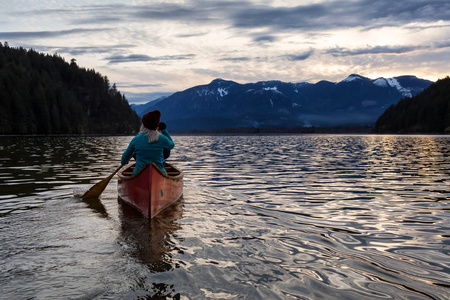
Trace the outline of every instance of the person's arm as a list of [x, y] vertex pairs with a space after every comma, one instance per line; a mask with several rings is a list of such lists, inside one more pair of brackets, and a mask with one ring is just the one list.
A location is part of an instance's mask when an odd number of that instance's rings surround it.
[[162, 129], [164, 130], [160, 131], [163, 136], [162, 135], [161, 141], [163, 144], [164, 148], [169, 149], [169, 150], [174, 148], [175, 145], [167, 129]]
[[123, 165], [127, 164], [133, 155], [135, 151], [134, 143], [133, 139], [123, 154], [121, 160], [121, 164]]
[[168, 131], [167, 132], [167, 127], [165, 123], [160, 121], [159, 126], [160, 133], [167, 137], [168, 141], [167, 142], [164, 138], [162, 139], [161, 139], [164, 145], [164, 148], [169, 150], [174, 148], [174, 143]]

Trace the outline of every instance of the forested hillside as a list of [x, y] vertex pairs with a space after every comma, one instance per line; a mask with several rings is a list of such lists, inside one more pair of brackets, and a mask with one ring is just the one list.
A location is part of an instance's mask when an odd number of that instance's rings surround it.
[[414, 97], [402, 99], [399, 103], [388, 108], [380, 117], [376, 122], [375, 129], [376, 133], [450, 133], [450, 78], [446, 77], [433, 84], [421, 93]]
[[9, 47], [7, 43], [0, 44], [0, 134], [129, 134], [137, 131], [141, 120], [130, 107], [125, 97], [116, 88], [114, 84], [111, 88], [108, 78], [94, 71], [79, 67], [74, 59], [69, 63], [59, 56], [42, 54], [35, 51]]

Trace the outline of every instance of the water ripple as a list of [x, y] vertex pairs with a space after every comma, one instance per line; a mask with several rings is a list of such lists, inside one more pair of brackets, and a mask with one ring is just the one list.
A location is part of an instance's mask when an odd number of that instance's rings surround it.
[[166, 298], [209, 299], [446, 299], [450, 298], [450, 219], [448, 206], [450, 197], [450, 138], [422, 136], [268, 135], [214, 135], [174, 136], [176, 145], [171, 158], [186, 173], [183, 199], [155, 219], [148, 221], [117, 200], [117, 180], [113, 179], [100, 200], [83, 202], [73, 194], [74, 190], [82, 190], [109, 175], [115, 168], [131, 137], [0, 138], [0, 144], [0, 230], [0, 258], [2, 294], [9, 298], [57, 299], [61, 298], [118, 299]]

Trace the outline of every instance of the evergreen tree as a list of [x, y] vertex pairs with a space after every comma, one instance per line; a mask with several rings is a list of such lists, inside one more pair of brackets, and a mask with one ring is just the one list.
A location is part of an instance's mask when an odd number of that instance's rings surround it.
[[375, 126], [375, 132], [380, 133], [450, 133], [450, 77], [439, 80], [421, 93], [412, 98], [405, 98], [398, 102], [397, 105], [389, 107], [378, 119]]
[[12, 48], [6, 43], [0, 43], [0, 134], [130, 134], [139, 131], [140, 119], [130, 107], [125, 97], [117, 89], [115, 83], [111, 88], [108, 78], [91, 69], [80, 68], [72, 58], [70, 64], [56, 54], [52, 55], [41, 54], [32, 49]]

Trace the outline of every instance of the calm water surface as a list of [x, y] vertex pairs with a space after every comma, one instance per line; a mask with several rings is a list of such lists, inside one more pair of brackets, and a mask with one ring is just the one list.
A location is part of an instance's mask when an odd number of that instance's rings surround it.
[[258, 136], [174, 136], [176, 145], [171, 158], [185, 173], [184, 197], [152, 221], [146, 221], [117, 199], [117, 180], [113, 178], [100, 200], [83, 202], [76, 194], [109, 175], [119, 164], [118, 160], [132, 137], [106, 137], [0, 138], [0, 299], [310, 299], [450, 299], [450, 137], [426, 136], [263, 135]]

